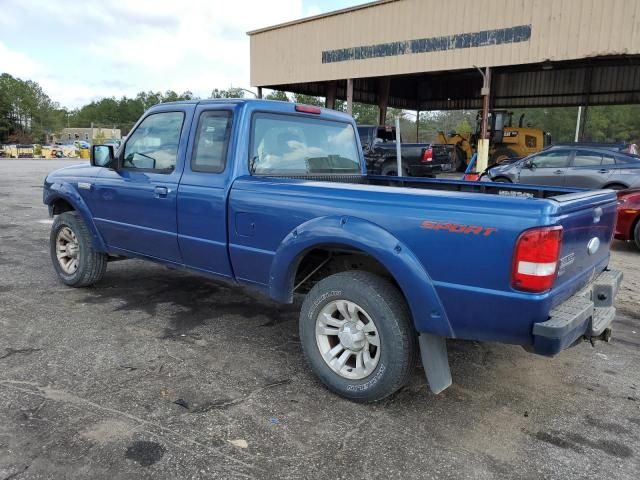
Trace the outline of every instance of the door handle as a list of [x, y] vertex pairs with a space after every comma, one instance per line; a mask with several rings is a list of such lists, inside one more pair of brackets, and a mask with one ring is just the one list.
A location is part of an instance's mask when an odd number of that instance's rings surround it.
[[169, 191], [170, 190], [166, 187], [158, 186], [154, 188], [154, 196], [157, 198], [166, 198]]
[[601, 169], [600, 168], [599, 173], [604, 173], [602, 174], [607, 173], [609, 172], [609, 171], [605, 169]]
[[558, 170], [554, 171], [554, 174], [562, 174], [564, 173], [563, 170]]

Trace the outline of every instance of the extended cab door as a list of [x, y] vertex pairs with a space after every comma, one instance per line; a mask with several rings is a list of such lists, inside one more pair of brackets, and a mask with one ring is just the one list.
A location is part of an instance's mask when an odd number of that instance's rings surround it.
[[182, 262], [178, 245], [176, 208], [177, 200], [177, 188], [183, 165], [181, 160], [184, 156], [191, 117], [194, 106], [189, 104], [156, 108], [145, 116], [132, 131], [118, 153], [118, 166], [114, 169], [103, 168], [95, 180], [94, 191], [93, 214], [96, 225], [110, 249], [139, 254], [176, 263]]
[[231, 181], [232, 166], [227, 158], [234, 149], [230, 147], [233, 119], [233, 106], [209, 105], [205, 103], [198, 106], [193, 119], [192, 132], [187, 153], [184, 172], [178, 188], [178, 240], [184, 262], [188, 267], [226, 277], [232, 276], [227, 246], [227, 196]]
[[528, 161], [524, 162], [519, 175], [519, 183], [538, 185], [565, 186], [565, 175], [569, 164], [572, 151], [568, 149], [555, 149], [553, 150], [545, 151], [531, 157]]

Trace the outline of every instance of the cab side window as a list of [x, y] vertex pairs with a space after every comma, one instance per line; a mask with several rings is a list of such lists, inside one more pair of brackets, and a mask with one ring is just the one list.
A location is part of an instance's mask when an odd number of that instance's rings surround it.
[[216, 111], [205, 111], [200, 115], [191, 164], [192, 171], [203, 172], [218, 173], [224, 170], [226, 161], [227, 151], [231, 128], [231, 112], [226, 110], [220, 110]]
[[589, 167], [600, 166], [602, 163], [603, 155], [602, 153], [585, 151], [581, 152], [577, 151], [573, 161], [573, 167]]
[[148, 115], [129, 137], [125, 145], [123, 163], [123, 168], [157, 171], [161, 173], [170, 173], [175, 169], [178, 147], [184, 119], [184, 112], [163, 112]]
[[560, 151], [545, 152], [535, 156], [532, 160], [531, 164], [538, 168], [563, 168], [567, 166], [569, 162], [569, 151], [558, 150]]

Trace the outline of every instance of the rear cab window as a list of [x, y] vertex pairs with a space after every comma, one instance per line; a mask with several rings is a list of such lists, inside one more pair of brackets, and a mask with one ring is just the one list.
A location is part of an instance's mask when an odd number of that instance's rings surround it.
[[360, 156], [354, 128], [350, 123], [296, 115], [261, 113], [257, 113], [253, 116], [251, 136], [252, 140], [249, 169], [253, 175], [302, 175], [355, 174], [361, 173]]

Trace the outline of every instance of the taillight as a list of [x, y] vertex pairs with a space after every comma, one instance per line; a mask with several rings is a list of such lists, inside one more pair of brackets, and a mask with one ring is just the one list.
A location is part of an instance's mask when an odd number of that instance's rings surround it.
[[429, 148], [424, 149], [422, 157], [422, 162], [431, 162], [433, 158], [433, 151], [432, 147], [427, 147]]
[[555, 281], [557, 273], [562, 240], [562, 226], [536, 228], [525, 231], [519, 237], [516, 243], [512, 271], [511, 286], [515, 289], [530, 292], [540, 293], [550, 289]]

